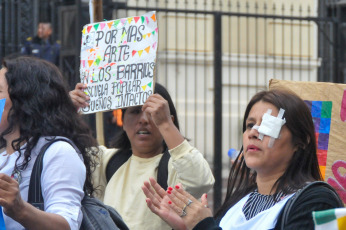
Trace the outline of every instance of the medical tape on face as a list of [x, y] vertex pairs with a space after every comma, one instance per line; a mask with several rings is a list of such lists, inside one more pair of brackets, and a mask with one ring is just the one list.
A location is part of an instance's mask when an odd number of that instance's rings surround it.
[[284, 114], [285, 110], [280, 108], [280, 110], [277, 117], [272, 116], [271, 114], [272, 110], [270, 109], [263, 115], [261, 125], [259, 126], [256, 125], [252, 128], [258, 130], [259, 134], [258, 139], [263, 140], [264, 135], [270, 136], [271, 138], [268, 144], [268, 147], [272, 147], [275, 141], [279, 136], [282, 126], [286, 123], [285, 119], [282, 119], [282, 118]]

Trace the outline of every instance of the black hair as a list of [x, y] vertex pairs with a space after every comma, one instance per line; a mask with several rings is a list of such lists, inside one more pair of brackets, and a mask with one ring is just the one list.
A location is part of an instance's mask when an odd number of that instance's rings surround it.
[[[173, 122], [179, 131], [180, 130], [179, 125], [176, 109], [170, 96], [170, 95], [165, 87], [158, 83], [155, 83], [155, 87], [154, 92], [162, 96], [168, 103], [170, 111], [170, 114], [174, 117]], [[121, 131], [116, 135], [115, 140], [111, 142], [111, 146], [120, 150], [128, 150], [131, 148], [131, 144], [126, 133], [122, 128]], [[126, 111], [126, 109], [122, 109], [122, 114], [123, 118], [124, 118]], [[165, 142], [163, 140], [163, 146], [165, 150], [167, 147]]]
[[[92, 155], [96, 156], [98, 150], [96, 141], [92, 136], [89, 128], [77, 112], [71, 100], [62, 75], [58, 68], [54, 65], [44, 60], [33, 57], [16, 57], [18, 58], [6, 59], [3, 61], [3, 65], [6, 70], [5, 75], [8, 86], [8, 93], [12, 102], [12, 106], [9, 111], [7, 119], [8, 121], [8, 127], [0, 135], [0, 148], [3, 148], [11, 144], [14, 150], [20, 152], [16, 161], [15, 170], [22, 171], [26, 168], [31, 158], [31, 151], [36, 145], [40, 137], [49, 136], [63, 136], [73, 141], [80, 151], [83, 157], [86, 168], [86, 179], [84, 187], [84, 191], [89, 194], [92, 194], [93, 190], [91, 179], [91, 171], [95, 164]], [[11, 143], [7, 143], [4, 137], [12, 132], [17, 126], [21, 135]], [[18, 165], [18, 160], [24, 153], [24, 162]], [[24, 150], [19, 147], [26, 142], [26, 147]]]
[[[276, 89], [257, 93], [250, 101], [245, 111], [243, 123], [243, 133], [246, 129], [246, 121], [253, 105], [260, 101], [266, 102], [275, 106], [278, 110], [281, 108], [285, 109], [284, 117], [286, 121], [286, 125], [292, 135], [292, 144], [297, 147], [284, 174], [276, 181], [272, 188], [272, 192], [275, 187], [275, 194], [281, 191], [286, 195], [294, 192], [303, 187], [305, 183], [309, 181], [322, 180], [317, 157], [317, 151], [314, 124], [309, 108], [304, 101], [291, 91], [284, 89]], [[243, 197], [257, 187], [256, 182], [256, 173], [246, 166], [243, 154], [239, 154], [232, 167], [229, 176], [226, 196], [224, 202], [215, 215], [216, 219], [220, 220], [225, 215], [229, 208], [235, 204]], [[243, 146], [239, 152], [243, 153]]]

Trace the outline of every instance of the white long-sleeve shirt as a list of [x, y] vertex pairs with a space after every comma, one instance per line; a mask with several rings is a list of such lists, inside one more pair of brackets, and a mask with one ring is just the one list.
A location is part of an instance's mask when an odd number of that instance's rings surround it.
[[[86, 177], [86, 168], [81, 158], [70, 144], [64, 141], [59, 141], [54, 143], [47, 149], [43, 159], [43, 168], [41, 178], [42, 195], [44, 200], [44, 208], [46, 212], [57, 214], [66, 219], [70, 226], [70, 230], [78, 230], [82, 220], [81, 201], [84, 196], [83, 188]], [[38, 143], [32, 151], [30, 160], [26, 169], [21, 174], [22, 178], [19, 185], [20, 193], [23, 200], [27, 202], [28, 196], [28, 192], [32, 168], [42, 145], [44, 141], [41, 137]], [[0, 153], [0, 165], [4, 164], [0, 172], [11, 176], [16, 160], [20, 153], [16, 152], [5, 156], [6, 152]], [[3, 213], [5, 222], [6, 229], [16, 229], [14, 230], [24, 229], [24, 227]], [[19, 164], [24, 160], [23, 153], [18, 162]], [[8, 156], [8, 162], [5, 161]]]

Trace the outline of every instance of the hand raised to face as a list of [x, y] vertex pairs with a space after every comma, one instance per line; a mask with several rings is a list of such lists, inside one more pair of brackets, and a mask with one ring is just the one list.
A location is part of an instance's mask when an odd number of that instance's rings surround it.
[[144, 104], [141, 110], [148, 114], [151, 119], [153, 120], [154, 124], [158, 127], [167, 123], [167, 124], [172, 123], [172, 119], [170, 115], [170, 111], [168, 103], [161, 95], [157, 94], [152, 94], [154, 95], [150, 95]]

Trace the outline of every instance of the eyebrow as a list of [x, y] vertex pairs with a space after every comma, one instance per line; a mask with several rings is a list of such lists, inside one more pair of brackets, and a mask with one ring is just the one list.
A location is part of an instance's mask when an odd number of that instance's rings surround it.
[[255, 122], [256, 120], [256, 119], [252, 117], [248, 117], [246, 120], [246, 122], [251, 121]]

